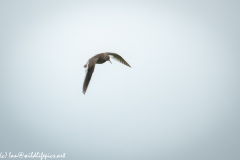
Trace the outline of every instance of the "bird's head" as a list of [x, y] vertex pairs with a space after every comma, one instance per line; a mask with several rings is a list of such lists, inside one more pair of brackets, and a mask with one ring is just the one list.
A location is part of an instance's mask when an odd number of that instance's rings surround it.
[[106, 57], [106, 61], [109, 61], [111, 64], [110, 57], [108, 54]]

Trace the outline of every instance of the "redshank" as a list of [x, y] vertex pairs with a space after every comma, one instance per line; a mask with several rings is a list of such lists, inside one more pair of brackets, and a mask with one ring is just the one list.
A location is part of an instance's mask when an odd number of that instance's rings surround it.
[[87, 66], [87, 71], [83, 85], [83, 93], [85, 94], [87, 90], [89, 84], [93, 73], [94, 72], [95, 64], [102, 64], [106, 62], [107, 61], [109, 61], [111, 64], [110, 57], [116, 60], [129, 67], [131, 67], [121, 56], [115, 53], [107, 52], [103, 52], [105, 53], [101, 53], [96, 55], [89, 59], [87, 63], [84, 66], [85, 69]]

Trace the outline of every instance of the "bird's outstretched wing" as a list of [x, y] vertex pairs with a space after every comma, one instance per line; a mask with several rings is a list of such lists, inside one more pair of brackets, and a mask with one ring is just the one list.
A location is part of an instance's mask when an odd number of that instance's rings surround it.
[[125, 65], [129, 66], [130, 67], [131, 67], [121, 56], [115, 53], [107, 52], [105, 52], [106, 54], [112, 56], [112, 58], [113, 58]]
[[97, 61], [99, 58], [98, 56], [96, 56], [92, 57], [91, 59], [89, 59], [87, 71], [83, 85], [83, 93], [85, 94], [87, 90], [89, 84], [93, 73], [94, 71], [95, 65]]

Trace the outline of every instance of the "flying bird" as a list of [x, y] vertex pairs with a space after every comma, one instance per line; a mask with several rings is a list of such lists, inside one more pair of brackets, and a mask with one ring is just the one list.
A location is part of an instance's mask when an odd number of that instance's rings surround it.
[[84, 66], [85, 69], [87, 66], [87, 71], [83, 85], [83, 94], [85, 94], [87, 90], [89, 84], [93, 73], [94, 72], [95, 64], [102, 64], [106, 62], [107, 61], [109, 61], [111, 64], [110, 57], [116, 60], [129, 67], [131, 67], [121, 56], [115, 53], [108, 52], [104, 52], [104, 53], [97, 54], [88, 60], [88, 61]]

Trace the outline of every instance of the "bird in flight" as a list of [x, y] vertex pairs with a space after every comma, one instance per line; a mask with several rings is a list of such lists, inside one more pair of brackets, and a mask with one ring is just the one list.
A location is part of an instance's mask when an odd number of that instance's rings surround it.
[[87, 90], [89, 84], [93, 73], [94, 71], [95, 66], [96, 62], [98, 64], [106, 63], [104, 62], [109, 61], [111, 64], [110, 57], [110, 56], [123, 64], [129, 67], [131, 67], [121, 56], [115, 53], [108, 52], [104, 52], [104, 53], [97, 54], [88, 60], [88, 61], [84, 66], [85, 69], [87, 66], [87, 71], [83, 85], [83, 94], [85, 94]]

